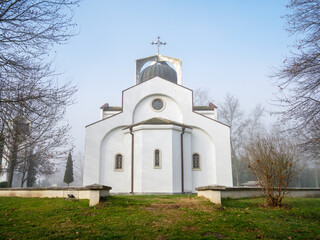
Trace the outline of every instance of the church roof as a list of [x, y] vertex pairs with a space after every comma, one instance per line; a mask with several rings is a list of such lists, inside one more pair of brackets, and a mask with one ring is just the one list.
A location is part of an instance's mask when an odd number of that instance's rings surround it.
[[99, 108], [102, 109], [104, 111], [122, 111], [122, 107], [114, 106], [110, 106], [108, 105], [110, 104], [106, 103]]
[[122, 107], [116, 106], [109, 106], [109, 107], [102, 109], [105, 111], [122, 111]]
[[194, 105], [193, 110], [197, 111], [202, 110], [214, 110], [212, 109], [208, 106], [195, 106]]
[[159, 77], [170, 81], [174, 83], [177, 83], [177, 75], [176, 71], [172, 68], [164, 61], [159, 61], [154, 64], [149, 66], [142, 71], [140, 77], [140, 82], [144, 82], [158, 76]]
[[188, 128], [192, 128], [190, 126], [177, 122], [162, 118], [156, 117], [145, 120], [132, 125], [127, 126], [125, 129], [136, 126], [141, 125], [172, 125], [183, 126]]
[[209, 105], [207, 106], [193, 106], [193, 110], [197, 111], [206, 110], [204, 111], [208, 110], [210, 111], [211, 110], [215, 110], [213, 109], [217, 108], [213, 103], [209, 103]]

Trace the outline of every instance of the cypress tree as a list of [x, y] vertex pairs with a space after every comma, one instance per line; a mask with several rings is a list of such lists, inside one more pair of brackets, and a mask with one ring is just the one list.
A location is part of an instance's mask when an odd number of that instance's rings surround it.
[[66, 168], [64, 178], [64, 182], [68, 184], [68, 185], [74, 181], [73, 174], [73, 163], [71, 153], [70, 151], [67, 159], [67, 161]]

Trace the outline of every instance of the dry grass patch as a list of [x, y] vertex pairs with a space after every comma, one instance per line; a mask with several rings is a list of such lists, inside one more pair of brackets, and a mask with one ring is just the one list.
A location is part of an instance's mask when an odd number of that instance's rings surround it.
[[147, 208], [151, 210], [154, 209], [189, 209], [194, 210], [194, 209], [198, 210], [207, 211], [213, 211], [215, 208], [215, 206], [211, 204], [203, 204], [208, 202], [207, 200], [200, 198], [196, 197], [190, 198], [184, 198], [176, 199], [172, 204], [172, 201], [163, 201], [160, 203], [153, 203]]

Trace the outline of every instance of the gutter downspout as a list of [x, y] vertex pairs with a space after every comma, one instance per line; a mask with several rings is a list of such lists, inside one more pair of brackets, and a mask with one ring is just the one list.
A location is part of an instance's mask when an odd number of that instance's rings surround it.
[[134, 135], [132, 129], [134, 127], [130, 127], [130, 133], [132, 137], [131, 152], [131, 192], [129, 193], [133, 194], [134, 186]]
[[181, 141], [181, 190], [182, 188], [181, 192], [184, 193], [184, 167], [183, 152], [183, 136], [185, 132], [185, 126], [182, 126]]

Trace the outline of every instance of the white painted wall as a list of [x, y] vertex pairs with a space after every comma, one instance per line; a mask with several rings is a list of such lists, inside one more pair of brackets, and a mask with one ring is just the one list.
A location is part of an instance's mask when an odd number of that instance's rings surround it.
[[171, 145], [172, 151], [172, 159], [171, 163], [172, 167], [173, 180], [171, 184], [173, 189], [174, 194], [175, 193], [177, 193], [181, 192], [181, 136], [181, 127], [177, 127], [175, 131], [173, 131], [172, 136], [172, 147]]
[[[139, 154], [135, 155], [136, 159], [135, 161], [140, 167], [142, 173], [140, 178], [145, 180], [141, 182], [141, 187], [136, 189], [137, 192], [141, 191], [142, 192], [172, 192], [172, 138], [173, 126], [168, 125], [157, 126], [153, 127], [148, 125], [141, 125], [134, 128], [134, 133], [141, 136], [140, 141], [135, 142], [135, 145], [138, 145], [142, 150]], [[161, 152], [161, 168], [154, 168], [154, 150], [158, 148]]]
[[103, 119], [114, 115], [120, 113], [120, 111], [105, 111], [101, 110], [100, 119]]
[[193, 184], [192, 165], [192, 139], [193, 129], [186, 128], [183, 136], [183, 140], [184, 160], [184, 188], [185, 192], [193, 192], [196, 190], [193, 188]]
[[195, 112], [203, 115], [215, 120], [217, 120], [217, 109], [213, 110], [215, 111], [202, 111], [204, 110], [198, 111], [200, 110], [196, 111]]

